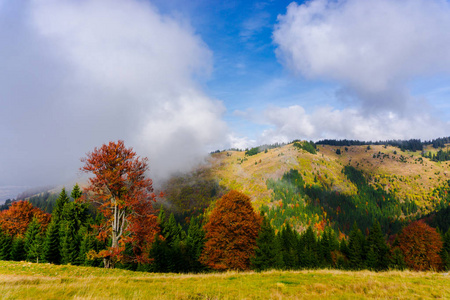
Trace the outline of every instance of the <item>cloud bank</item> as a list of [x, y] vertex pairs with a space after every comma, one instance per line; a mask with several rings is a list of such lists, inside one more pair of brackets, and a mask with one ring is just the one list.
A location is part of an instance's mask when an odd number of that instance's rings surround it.
[[[268, 113], [267, 121], [274, 125], [274, 134], [282, 134], [293, 131], [300, 135], [318, 138], [331, 133], [335, 137], [344, 137], [370, 139], [401, 138], [424, 136], [432, 137], [443, 131], [429, 127], [434, 124], [449, 129], [449, 124], [434, 121], [426, 100], [411, 96], [407, 87], [409, 82], [421, 76], [436, 76], [450, 73], [450, 2], [441, 0], [403, 0], [399, 1], [381, 0], [339, 0], [335, 1], [321, 0], [313, 0], [301, 5], [292, 2], [288, 7], [286, 14], [278, 16], [278, 22], [273, 33], [273, 39], [277, 47], [276, 53], [280, 62], [294, 73], [308, 79], [329, 81], [339, 83], [342, 87], [335, 96], [346, 109], [320, 109], [307, 115], [298, 106], [284, 117], [287, 121], [280, 124], [274, 113]], [[294, 126], [289, 120], [295, 116], [303, 118], [299, 123], [305, 123], [303, 129], [293, 130]], [[424, 133], [423, 125], [428, 127], [428, 134]], [[329, 117], [334, 125], [328, 127]], [[280, 107], [280, 113], [285, 113]]]
[[212, 53], [187, 23], [166, 15], [162, 15], [150, 4], [145, 1], [109, 0], [89, 1], [59, 0], [4, 2], [0, 9], [0, 100], [0, 138], [3, 143], [0, 152], [0, 185], [19, 184], [36, 185], [54, 183], [63, 183], [76, 175], [80, 166], [80, 159], [87, 152], [111, 140], [123, 139], [128, 147], [132, 146], [140, 155], [149, 157], [152, 177], [161, 178], [173, 172], [186, 170], [198, 162], [212, 145], [220, 144], [228, 129], [221, 117], [224, 110], [222, 103], [203, 94], [198, 82], [207, 77], [212, 67]]

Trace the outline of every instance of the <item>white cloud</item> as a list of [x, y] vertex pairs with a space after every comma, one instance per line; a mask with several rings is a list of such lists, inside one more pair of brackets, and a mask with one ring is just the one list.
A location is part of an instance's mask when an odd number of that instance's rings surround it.
[[314, 140], [334, 138], [339, 139], [355, 139], [368, 141], [417, 138], [426, 139], [434, 138], [448, 135], [448, 130], [450, 124], [434, 119], [429, 115], [425, 114], [412, 120], [398, 115], [394, 113], [380, 115], [364, 116], [356, 109], [347, 109], [339, 110], [329, 107], [322, 107], [315, 110], [309, 114], [299, 105], [287, 107], [271, 107], [265, 111], [266, 122], [272, 125], [272, 128], [265, 130], [259, 138], [259, 144], [281, 142], [289, 142], [295, 139], [301, 139]]
[[36, 0], [17, 5], [9, 12], [13, 26], [0, 28], [0, 50], [10, 55], [0, 55], [0, 80], [0, 93], [3, 109], [0, 113], [0, 138], [8, 145], [8, 149], [0, 150], [0, 164], [4, 170], [12, 170], [0, 173], [0, 182], [36, 184], [57, 183], [75, 176], [80, 165], [79, 159], [95, 147], [112, 140], [123, 139], [128, 147], [133, 146], [141, 156], [149, 156], [152, 177], [163, 177], [172, 172], [185, 170], [200, 160], [214, 144], [222, 142], [228, 132], [222, 117], [224, 106], [203, 94], [195, 79], [208, 76], [212, 66], [212, 52], [185, 22], [161, 14], [146, 1], [116, 0], [81, 1], [69, 0]]
[[[336, 96], [347, 109], [321, 108], [307, 115], [300, 106], [272, 109], [267, 116], [274, 126], [273, 130], [266, 131], [263, 136], [299, 138], [304, 137], [316, 139], [323, 138], [381, 139], [418, 137], [433, 138], [442, 135], [448, 135], [449, 124], [433, 117], [427, 99], [411, 96], [407, 88], [410, 82], [424, 76], [438, 76], [450, 72], [450, 2], [441, 0], [403, 0], [399, 1], [383, 0], [314, 0], [302, 4], [292, 3], [288, 6], [286, 14], [278, 17], [278, 22], [273, 33], [273, 39], [277, 47], [276, 53], [278, 58], [289, 70], [308, 79], [332, 81], [342, 85]], [[295, 124], [295, 119], [299, 120], [300, 124]]]
[[371, 93], [388, 90], [394, 85], [401, 84], [406, 80], [416, 76], [439, 72], [448, 72], [450, 67], [450, 32], [450, 5], [447, 1], [435, 0], [405, 0], [401, 1], [379, 0], [340, 0], [336, 1], [316, 0], [300, 5], [292, 2], [288, 7], [286, 15], [279, 16], [279, 22], [273, 35], [275, 42], [278, 46], [277, 55], [291, 69], [307, 77], [335, 80], [352, 87], [357, 87]]

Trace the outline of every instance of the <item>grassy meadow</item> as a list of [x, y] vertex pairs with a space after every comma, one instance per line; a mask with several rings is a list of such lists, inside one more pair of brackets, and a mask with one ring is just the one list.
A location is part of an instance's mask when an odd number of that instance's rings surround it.
[[135, 272], [117, 269], [109, 270], [97, 268], [70, 266], [66, 265], [58, 266], [47, 264], [36, 264], [24, 262], [12, 262], [0, 261], [0, 298], [5, 299], [324, 299], [363, 299], [367, 298], [388, 299], [450, 299], [450, 276], [442, 273], [425, 272], [393, 271], [377, 273], [366, 271], [356, 272], [329, 270], [295, 271], [271, 271], [259, 273], [251, 272], [232, 272], [212, 274], [159, 274]]

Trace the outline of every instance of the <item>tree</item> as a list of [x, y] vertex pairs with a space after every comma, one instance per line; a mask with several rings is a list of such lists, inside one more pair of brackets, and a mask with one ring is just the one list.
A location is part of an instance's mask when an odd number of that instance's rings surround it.
[[209, 216], [209, 220], [205, 226], [206, 236], [206, 240], [205, 247], [199, 260], [209, 267], [214, 269], [221, 270], [231, 269], [244, 270], [249, 269], [250, 263], [250, 258], [253, 256], [261, 221], [260, 218], [254, 211], [248, 196], [233, 190], [226, 194], [221, 199], [217, 200], [215, 207]]
[[81, 198], [82, 194], [82, 192], [78, 184], [79, 183], [76, 183], [72, 190], [71, 195], [72, 198], [76, 201]]
[[358, 270], [365, 268], [364, 260], [364, 256], [365, 242], [366, 242], [365, 237], [362, 233], [358, 227], [355, 221], [352, 230], [350, 233], [348, 245], [348, 257], [350, 264], [351, 268]]
[[17, 235], [13, 240], [11, 250], [11, 259], [15, 261], [21, 261], [25, 260], [26, 256], [26, 253], [24, 248], [25, 242], [23, 236]]
[[382, 233], [381, 227], [378, 221], [375, 221], [371, 230], [369, 233], [367, 240], [367, 264], [370, 269], [378, 271], [387, 270], [389, 266], [389, 248]]
[[37, 208], [33, 207], [31, 203], [27, 201], [17, 201], [12, 204], [9, 209], [1, 212], [0, 215], [0, 226], [3, 231], [7, 234], [11, 236], [22, 235], [26, 232], [28, 226], [32, 220], [36, 217], [44, 228], [46, 227], [50, 220], [50, 215]]
[[410, 269], [419, 270], [431, 270], [429, 269], [439, 270], [442, 266], [442, 261], [439, 254], [443, 247], [443, 243], [440, 234], [433, 228], [426, 224], [421, 220], [412, 223], [403, 229], [398, 237], [398, 246], [403, 253], [404, 258], [407, 265]]
[[25, 235], [25, 244], [26, 260], [29, 261], [38, 263], [40, 258], [42, 258], [43, 252], [42, 246], [43, 240], [41, 226], [38, 220], [35, 217], [28, 227], [27, 231]]
[[447, 271], [450, 270], [450, 227], [445, 234], [443, 236], [444, 243], [443, 244], [443, 248], [441, 254], [442, 260], [444, 265], [444, 269]]
[[55, 264], [61, 264], [60, 237], [59, 222], [53, 220], [49, 225], [47, 229], [44, 244], [44, 261]]
[[199, 259], [205, 244], [205, 233], [201, 225], [200, 217], [193, 217], [190, 221], [186, 239], [186, 257], [190, 272], [199, 272], [203, 270], [204, 266], [200, 263]]
[[10, 235], [3, 233], [0, 227], [0, 260], [10, 260], [11, 258], [11, 252], [13, 239]]
[[297, 232], [293, 230], [289, 222], [286, 222], [284, 227], [279, 233], [277, 238], [281, 249], [283, 264], [282, 262], [282, 267], [288, 269], [294, 269], [298, 267], [298, 261], [299, 261], [297, 248], [298, 244], [298, 236]]
[[[84, 190], [88, 196], [84, 199], [95, 204], [104, 217], [104, 223], [99, 228], [99, 238], [103, 240], [110, 239], [111, 243], [109, 249], [98, 254], [104, 257], [105, 267], [113, 267], [116, 260], [131, 259], [139, 262], [148, 260], [148, 253], [158, 227], [154, 209], [152, 204], [156, 197], [153, 191], [152, 180], [145, 178], [145, 173], [148, 169], [147, 158], [139, 158], [131, 148], [126, 148], [123, 141], [105, 143], [101, 148], [96, 148], [82, 160], [86, 164], [80, 169], [87, 173], [91, 173], [95, 176], [89, 179], [89, 186]], [[124, 257], [125, 244], [130, 242], [133, 246], [134, 258]]]
[[263, 270], [279, 268], [283, 265], [282, 256], [280, 246], [276, 238], [275, 232], [269, 221], [265, 216], [263, 219], [256, 243], [255, 255], [251, 259], [251, 264], [252, 268], [258, 271], [263, 271]]

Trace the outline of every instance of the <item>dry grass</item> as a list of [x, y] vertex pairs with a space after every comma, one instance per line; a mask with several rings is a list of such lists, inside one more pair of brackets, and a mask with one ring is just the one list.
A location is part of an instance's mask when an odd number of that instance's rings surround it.
[[423, 273], [394, 271], [377, 273], [367, 271], [357, 272], [348, 272], [332, 270], [298, 271], [293, 272], [283, 271], [270, 271], [261, 273], [247, 272], [231, 272], [216, 274], [183, 274], [156, 274], [94, 268], [69, 266], [55, 266], [47, 264], [36, 264], [20, 262], [0, 262], [0, 294], [3, 299], [321, 299], [325, 298], [338, 299], [428, 299], [435, 298], [450, 299], [450, 276], [442, 274], [429, 272]]
[[[212, 174], [225, 186], [231, 189], [238, 189], [251, 197], [255, 207], [270, 201], [271, 190], [267, 189], [266, 182], [267, 178], [278, 179], [287, 171], [291, 169], [298, 169], [307, 184], [311, 183], [319, 173], [323, 182], [328, 186], [342, 193], [351, 194], [356, 191], [355, 185], [349, 182], [341, 171], [344, 166], [349, 164], [371, 175], [371, 183], [381, 187], [395, 194], [398, 199], [408, 198], [423, 207], [428, 206], [433, 197], [432, 190], [450, 179], [449, 162], [437, 163], [425, 158], [419, 161], [421, 157], [420, 152], [402, 152], [399, 148], [388, 146], [372, 145], [368, 151], [366, 146], [347, 146], [347, 151], [342, 147], [323, 145], [318, 146], [319, 152], [315, 155], [297, 149], [291, 144], [279, 148], [271, 149], [266, 153], [262, 152], [246, 158], [244, 152], [228, 151], [212, 155]], [[335, 153], [337, 148], [341, 149], [341, 156]], [[375, 157], [379, 152], [383, 154], [382, 157]], [[399, 156], [404, 156], [403, 162]]]

